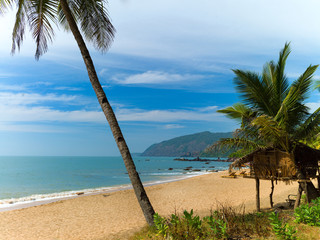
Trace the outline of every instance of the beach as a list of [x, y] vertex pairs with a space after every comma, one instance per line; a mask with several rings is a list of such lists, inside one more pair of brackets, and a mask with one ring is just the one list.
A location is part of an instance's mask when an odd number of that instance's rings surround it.
[[[0, 239], [49, 240], [72, 240], [79, 239], [83, 240], [118, 239], [127, 239], [137, 231], [146, 225], [144, 217], [132, 189], [108, 193], [102, 193], [97, 195], [81, 196], [75, 198], [53, 202], [48, 204], [4, 212], [0, 212]], [[227, 171], [220, 172], [202, 175], [178, 181], [148, 186], [146, 190], [155, 211], [164, 216], [174, 213], [180, 213], [184, 210], [194, 209], [195, 213], [201, 216], [208, 214], [220, 205], [237, 206], [244, 205], [246, 211], [255, 211], [255, 180], [241, 177], [234, 178], [222, 178], [221, 175], [227, 175]], [[289, 185], [279, 181], [274, 190], [274, 204], [285, 202], [288, 194], [295, 194], [297, 190], [297, 182]], [[261, 208], [270, 208], [269, 197], [271, 189], [270, 181], [261, 181], [260, 186]]]

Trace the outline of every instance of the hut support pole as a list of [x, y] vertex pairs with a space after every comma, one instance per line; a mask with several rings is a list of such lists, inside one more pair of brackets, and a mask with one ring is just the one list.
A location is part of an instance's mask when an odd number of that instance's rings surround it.
[[302, 184], [304, 184], [304, 191], [306, 195], [306, 198], [308, 204], [310, 201], [309, 193], [308, 188], [307, 182], [306, 181]]
[[274, 182], [275, 181], [271, 180], [271, 188], [270, 199], [270, 203], [272, 209], [273, 207], [273, 198], [274, 186]]
[[258, 212], [262, 211], [260, 209], [260, 183], [259, 178], [256, 177], [255, 179], [256, 181], [256, 206], [257, 212]]
[[294, 207], [294, 209], [298, 207], [300, 204], [302, 192], [302, 187], [300, 186], [300, 182], [299, 185], [296, 199]]

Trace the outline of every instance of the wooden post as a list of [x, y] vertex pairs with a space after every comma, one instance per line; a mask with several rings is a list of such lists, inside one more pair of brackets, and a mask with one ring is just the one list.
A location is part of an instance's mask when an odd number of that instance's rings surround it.
[[262, 211], [260, 209], [260, 182], [258, 177], [255, 178], [256, 182], [256, 204], [257, 212], [258, 212]]
[[270, 201], [270, 205], [272, 209], [273, 207], [273, 199], [274, 185], [274, 180], [271, 180], [271, 186]]
[[304, 189], [306, 196], [307, 203], [311, 202], [310, 199], [308, 188], [307, 182], [305, 180], [304, 185]]
[[294, 205], [294, 209], [298, 207], [300, 204], [301, 197], [302, 193], [302, 187], [300, 185], [300, 181], [299, 184], [296, 200]]

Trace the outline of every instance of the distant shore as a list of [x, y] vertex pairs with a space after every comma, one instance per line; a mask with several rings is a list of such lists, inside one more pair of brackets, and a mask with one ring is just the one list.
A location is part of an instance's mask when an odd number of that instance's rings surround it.
[[[120, 191], [87, 196], [80, 196], [72, 199], [62, 200], [44, 205], [6, 212], [0, 212], [0, 234], [3, 239], [45, 240], [54, 239], [64, 240], [83, 239], [126, 239], [136, 231], [145, 225], [145, 220], [132, 189]], [[233, 179], [220, 177], [226, 175], [227, 171], [222, 172], [212, 173], [177, 181], [146, 187], [147, 192], [156, 212], [165, 216], [175, 212], [179, 213], [186, 209], [194, 209], [195, 213], [204, 216], [221, 204], [227, 204], [231, 206], [238, 206], [244, 203], [246, 211], [253, 211], [255, 207], [255, 182], [251, 179], [240, 178]], [[284, 202], [289, 194], [296, 193], [297, 185], [286, 185], [282, 182], [275, 186], [274, 199], [275, 203]], [[269, 208], [270, 181], [261, 181], [261, 208]]]

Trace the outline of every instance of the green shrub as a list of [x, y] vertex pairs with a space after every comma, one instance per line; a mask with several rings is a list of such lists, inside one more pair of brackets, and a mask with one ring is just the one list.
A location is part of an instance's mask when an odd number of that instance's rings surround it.
[[303, 223], [307, 224], [311, 226], [320, 226], [320, 198], [318, 198], [314, 200], [309, 204], [303, 204], [299, 207], [295, 209], [295, 213], [294, 213], [296, 220], [294, 220], [298, 223]]
[[154, 225], [156, 229], [158, 235], [161, 235], [166, 236], [167, 234], [168, 229], [169, 227], [166, 220], [157, 213], [154, 216]]
[[216, 216], [215, 218], [212, 214], [211, 216], [206, 217], [205, 216], [204, 221], [206, 221], [209, 226], [210, 230], [211, 230], [214, 237], [219, 239], [223, 238], [227, 238], [228, 237], [227, 230], [227, 223], [222, 219], [220, 219]]
[[269, 218], [271, 222], [270, 223], [276, 236], [277, 236], [281, 239], [288, 240], [293, 240], [297, 239], [295, 235], [297, 231], [296, 232], [295, 228], [286, 223], [284, 225], [283, 223], [280, 219], [278, 215], [279, 214], [273, 213], [270, 214]]
[[233, 208], [223, 207], [222, 208], [214, 212], [209, 216], [200, 219], [200, 217], [194, 214], [193, 210], [189, 211], [184, 211], [182, 215], [178, 216], [173, 214], [167, 219], [155, 214], [154, 219], [155, 227], [154, 225], [155, 235], [164, 239], [184, 240], [203, 239], [239, 239], [250, 236], [249, 234], [256, 234], [259, 236], [269, 236], [269, 232], [270, 228], [269, 224], [265, 224], [267, 219], [268, 214], [257, 214], [245, 215], [244, 212], [240, 213]]

